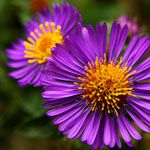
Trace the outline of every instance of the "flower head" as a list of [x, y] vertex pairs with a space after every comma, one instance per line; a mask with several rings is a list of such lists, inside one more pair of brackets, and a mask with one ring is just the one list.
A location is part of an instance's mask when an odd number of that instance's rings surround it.
[[129, 146], [132, 146], [132, 137], [135, 139], [140, 140], [141, 136], [137, 131], [134, 126], [135, 125], [147, 132], [150, 132], [150, 117], [149, 115], [150, 105], [149, 101], [150, 97], [149, 93], [150, 91], [148, 79], [150, 78], [149, 68], [150, 70], [150, 58], [143, 60], [144, 54], [148, 52], [150, 41], [148, 37], [144, 36], [139, 37], [134, 35], [128, 45], [124, 53], [123, 50], [128, 32], [128, 27], [124, 25], [123, 29], [120, 24], [113, 23], [111, 30], [110, 39], [108, 48], [106, 47], [107, 39], [107, 27], [105, 23], [96, 25], [96, 30], [90, 25], [86, 28], [79, 28], [75, 33], [70, 35], [64, 42], [64, 46], [58, 45], [53, 55], [53, 59], [47, 65], [42, 77], [43, 84], [46, 86], [42, 95], [45, 100], [44, 106], [50, 108], [46, 115], [55, 117], [53, 123], [59, 125], [59, 130], [69, 138], [73, 138], [74, 139], [80, 137], [83, 142], [86, 142], [94, 148], [101, 148], [106, 145], [110, 147], [117, 145], [121, 148], [120, 135]]
[[139, 32], [139, 25], [136, 19], [132, 19], [127, 16], [120, 16], [117, 20], [117, 21], [122, 27], [126, 25], [127, 25], [129, 29], [129, 33], [130, 35], [135, 34]]
[[11, 72], [10, 75], [14, 78], [18, 79], [19, 84], [21, 85], [32, 84], [36, 86], [38, 86], [42, 83], [40, 81], [41, 73], [47, 61], [47, 59], [53, 57], [52, 51], [53, 51], [57, 43], [62, 44], [67, 35], [72, 31], [81, 20], [81, 18], [79, 14], [75, 8], [68, 3], [65, 3], [61, 5], [54, 4], [51, 12], [47, 9], [45, 9], [40, 13], [37, 14], [36, 19], [34, 18], [29, 22], [26, 25], [26, 39], [24, 40], [20, 39], [19, 38], [18, 43], [13, 44], [12, 47], [7, 50], [7, 53], [8, 57], [12, 60], [7, 64], [11, 67], [16, 69], [16, 71]]

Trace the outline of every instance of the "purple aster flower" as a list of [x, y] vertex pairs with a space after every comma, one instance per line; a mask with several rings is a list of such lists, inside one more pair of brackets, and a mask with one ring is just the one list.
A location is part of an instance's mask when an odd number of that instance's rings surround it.
[[127, 25], [129, 29], [129, 33], [130, 35], [135, 34], [139, 32], [139, 25], [136, 19], [132, 19], [127, 16], [120, 16], [117, 20], [117, 24], [118, 22], [121, 26], [122, 27], [126, 25]]
[[25, 40], [19, 39], [17, 43], [13, 44], [12, 47], [7, 50], [7, 53], [8, 57], [12, 60], [7, 64], [11, 67], [16, 69], [16, 70], [10, 73], [10, 76], [16, 79], [18, 79], [19, 84], [21, 85], [32, 84], [36, 86], [40, 86], [40, 82], [41, 72], [43, 69], [47, 61], [47, 59], [52, 57], [52, 52], [55, 47], [56, 43], [63, 44], [64, 39], [76, 26], [81, 20], [80, 14], [78, 12], [75, 8], [68, 3], [61, 4], [63, 5], [54, 4], [51, 12], [47, 9], [43, 10], [42, 12], [37, 14], [36, 18], [34, 18], [29, 22], [26, 25], [26, 38]]
[[135, 34], [132, 38], [123, 54], [122, 52], [128, 33], [128, 27], [124, 25], [123, 29], [118, 23], [113, 23], [110, 36], [108, 49], [106, 46], [107, 40], [107, 27], [105, 23], [96, 25], [96, 31], [91, 24], [86, 28], [79, 28], [75, 33], [70, 35], [65, 41], [63, 46], [58, 44], [53, 56], [54, 59], [48, 62], [43, 73], [42, 80], [45, 87], [42, 96], [46, 101], [43, 106], [51, 109], [47, 112], [47, 116], [54, 117], [53, 123], [59, 125], [59, 130], [69, 138], [75, 139], [81, 136], [81, 141], [85, 142], [93, 147], [102, 149], [104, 145], [113, 148], [116, 144], [121, 149], [121, 136], [128, 146], [132, 146], [132, 138], [140, 140], [141, 136], [134, 126], [136, 125], [145, 132], [150, 132], [149, 124], [150, 126], [150, 85], [148, 79], [150, 79], [150, 58], [143, 60], [143, 56], [148, 52], [150, 41], [148, 37], [144, 36], [139, 37]]

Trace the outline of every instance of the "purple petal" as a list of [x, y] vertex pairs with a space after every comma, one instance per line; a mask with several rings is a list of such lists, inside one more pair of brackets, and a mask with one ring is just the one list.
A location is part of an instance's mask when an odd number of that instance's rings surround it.
[[26, 60], [24, 60], [20, 61], [22, 60], [14, 62], [9, 62], [8, 61], [7, 66], [14, 68], [19, 68], [24, 67], [28, 65], [28, 61]]
[[132, 103], [145, 109], [150, 110], [150, 103], [142, 100], [136, 99], [138, 98], [131, 97], [129, 98]]
[[122, 136], [125, 141], [126, 142], [130, 142], [131, 141], [131, 137], [129, 135], [127, 130], [126, 129], [126, 128], [121, 119], [119, 115], [117, 118], [118, 126], [120, 130], [120, 132]]
[[101, 25], [99, 23], [96, 27], [96, 31], [97, 37], [98, 49], [99, 47], [98, 51], [99, 55], [98, 55], [100, 60], [100, 58], [104, 58], [104, 53], [106, 53], [106, 47], [107, 41], [106, 43], [107, 39], [107, 26], [105, 23]]
[[113, 57], [117, 47], [116, 47], [121, 34], [121, 26], [115, 22], [114, 22], [111, 29], [110, 39], [109, 50], [109, 63], [112, 59], [112, 57]]
[[[150, 116], [145, 112], [141, 109], [135, 105], [133, 105], [132, 103], [130, 104], [132, 108], [133, 109], [140, 115], [142, 116], [140, 117], [142, 117], [149, 122], [150, 122]], [[141, 118], [141, 119], [142, 119], [143, 118]]]
[[88, 29], [84, 27], [82, 30], [82, 32], [84, 43], [84, 48], [85, 46], [84, 50], [85, 48], [88, 54], [88, 57], [90, 62], [94, 61], [95, 57], [94, 52], [96, 52], [91, 49], [92, 47], [89, 33]]
[[125, 126], [126, 126], [126, 128], [132, 137], [136, 139], [137, 140], [141, 140], [142, 137], [141, 136], [131, 124], [128, 119], [127, 119], [123, 113], [122, 112], [121, 116]]
[[99, 146], [100, 134], [100, 127], [99, 129], [94, 142], [92, 146], [93, 149], [95, 149]]
[[130, 55], [126, 61], [128, 62], [128, 68], [132, 67], [143, 55], [147, 50], [147, 49], [149, 46], [149, 41], [147, 37], [142, 37], [138, 42], [133, 51]]
[[108, 114], [106, 114], [105, 119], [104, 132], [103, 137], [103, 141], [105, 145], [109, 145], [111, 140], [111, 134], [110, 127], [110, 123], [109, 119], [110, 121]]
[[45, 98], [58, 98], [56, 99], [62, 98], [71, 97], [72, 96], [81, 94], [81, 91], [61, 91], [57, 90], [59, 91], [46, 91], [42, 93], [42, 97]]
[[[79, 130], [82, 128], [83, 128], [84, 125], [88, 115], [90, 111], [90, 109], [89, 109], [82, 114], [81, 115], [76, 121], [74, 125], [69, 131], [68, 135], [66, 136], [69, 138], [73, 138], [77, 135]], [[81, 134], [80, 132], [79, 134]]]
[[117, 119], [114, 115], [113, 119], [114, 118], [113, 122], [114, 120], [114, 131], [115, 135], [116, 143], [117, 144], [120, 149], [122, 145], [121, 144], [121, 143], [118, 131], [119, 126], [118, 128], [118, 126]]
[[135, 92], [133, 92], [133, 94], [141, 98], [148, 100], [150, 100], [150, 95], [146, 93], [140, 93], [137, 91]]
[[70, 103], [74, 101], [79, 101], [83, 102], [80, 98], [80, 96], [76, 95], [74, 96], [62, 98], [53, 98], [55, 99], [50, 98], [46, 98], [44, 99], [48, 101], [44, 103], [43, 106], [46, 107], [50, 108], [62, 105]]
[[74, 102], [74, 103], [61, 107], [51, 110], [49, 110], [46, 114], [49, 116], [53, 116], [58, 115], [67, 111], [71, 109], [80, 103], [78, 102]]
[[93, 126], [93, 128], [91, 136], [88, 138], [87, 143], [90, 145], [94, 144], [94, 142], [98, 133], [100, 125], [102, 114], [97, 112]]
[[146, 70], [141, 73], [134, 75], [133, 81], [136, 82], [144, 80], [149, 80], [150, 78], [150, 73], [148, 69]]
[[81, 108], [83, 109], [77, 113], [69, 119], [61, 124], [59, 127], [59, 130], [62, 131], [66, 130], [71, 129], [71, 127], [75, 124], [75, 120], [80, 117], [84, 110], [85, 106]]
[[[121, 32], [120, 38], [118, 39], [116, 47], [117, 50], [115, 55], [114, 60], [116, 62], [118, 58], [125, 43], [128, 33], [128, 29], [127, 25], [125, 26], [124, 26]], [[113, 55], [114, 55], [114, 54], [113, 53]]]
[[32, 64], [34, 65], [29, 65], [25, 67], [18, 70], [14, 71], [9, 74], [11, 77], [16, 78], [16, 79], [21, 78], [30, 72], [34, 72], [36, 70], [34, 70], [37, 66], [37, 64]]
[[110, 117], [110, 121], [109, 119], [110, 123], [110, 133], [111, 131], [110, 136], [111, 134], [110, 139], [110, 143], [109, 145], [112, 149], [115, 145], [115, 143], [117, 139], [116, 140], [115, 128], [116, 128], [114, 119], [116, 119], [114, 117]]
[[150, 128], [144, 124], [142, 120], [139, 118], [137, 117], [139, 116], [134, 115], [132, 112], [127, 109], [126, 110], [126, 111], [136, 124], [137, 126], [146, 132], [150, 132]]
[[59, 124], [68, 120], [74, 115], [77, 113], [81, 112], [83, 109], [83, 107], [79, 106], [79, 107], [72, 109], [67, 112], [66, 112], [63, 114], [57, 116], [53, 121], [54, 124]]
[[142, 83], [140, 84], [135, 84], [137, 85], [133, 86], [133, 89], [145, 91], [150, 91], [150, 84], [146, 83]]
[[134, 68], [137, 72], [138, 73], [139, 73], [150, 68], [150, 57], [148, 58], [141, 63], [136, 67]]
[[[122, 62], [127, 62], [127, 60], [128, 58], [135, 46], [138, 41], [138, 36], [136, 35], [134, 35], [128, 45], [124, 53], [122, 58]], [[122, 66], [122, 65], [121, 64], [121, 66]]]
[[87, 124], [87, 126], [83, 134], [81, 139], [83, 142], [87, 141], [91, 134], [93, 129], [94, 121], [96, 114], [96, 112], [90, 114], [89, 124]]
[[117, 34], [118, 31], [116, 30], [118, 30], [116, 22], [115, 22], [112, 24], [110, 36], [109, 50], [109, 63], [111, 60], [114, 48], [115, 42], [116, 42]]

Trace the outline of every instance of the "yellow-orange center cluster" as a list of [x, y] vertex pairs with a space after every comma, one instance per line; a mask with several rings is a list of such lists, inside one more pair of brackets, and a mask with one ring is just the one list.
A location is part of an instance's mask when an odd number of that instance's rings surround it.
[[126, 66], [120, 68], [121, 59], [115, 66], [112, 60], [108, 65], [105, 58], [102, 62], [102, 60], [98, 60], [98, 58], [96, 58], [95, 62], [91, 63], [88, 63], [88, 66], [85, 66], [85, 76], [83, 77], [78, 77], [81, 82], [79, 85], [79, 89], [84, 91], [84, 93], [81, 98], [84, 98], [89, 102], [92, 104], [92, 112], [96, 109], [107, 110], [108, 114], [113, 112], [117, 115], [118, 115], [118, 111], [123, 103], [124, 106], [126, 99], [127, 95], [132, 95], [132, 88], [129, 86], [132, 84], [129, 78], [133, 73], [128, 74], [129, 70]]
[[30, 37], [28, 37], [27, 41], [24, 42], [25, 48], [25, 58], [28, 58], [28, 62], [31, 63], [37, 62], [39, 64], [45, 63], [47, 58], [52, 56], [51, 49], [55, 47], [56, 43], [63, 44], [63, 37], [61, 33], [61, 27], [59, 26], [56, 27], [54, 22], [45, 22], [45, 24], [41, 24], [39, 25], [39, 29], [35, 29], [34, 31], [30, 33]]

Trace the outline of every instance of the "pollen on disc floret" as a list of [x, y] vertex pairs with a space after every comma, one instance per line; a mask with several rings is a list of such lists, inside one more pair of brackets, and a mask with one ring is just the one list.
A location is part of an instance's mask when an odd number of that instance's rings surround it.
[[85, 68], [85, 76], [83, 77], [78, 77], [78, 79], [82, 81], [79, 85], [78, 89], [85, 91], [82, 97], [92, 104], [92, 111], [96, 110], [94, 109], [99, 109], [103, 111], [106, 110], [109, 114], [113, 112], [117, 115], [118, 115], [118, 111], [120, 108], [122, 104], [124, 106], [127, 95], [133, 95], [132, 93], [132, 89], [131, 84], [132, 86], [132, 81], [128, 79], [132, 74], [133, 73], [129, 73], [130, 69], [129, 69], [125, 66], [121, 68], [120, 66], [121, 62], [121, 60], [116, 64], [114, 64], [111, 60], [109, 64], [108, 62], [107, 64], [106, 57], [102, 60], [98, 60], [97, 56], [95, 62], [89, 62], [87, 67], [86, 65]]
[[44, 24], [40, 24], [39, 27], [39, 29], [35, 29], [34, 32], [30, 32], [30, 35], [24, 43], [25, 47], [25, 58], [28, 58], [28, 62], [31, 63], [37, 62], [39, 64], [45, 63], [47, 58], [52, 56], [51, 49], [55, 47], [56, 43], [62, 44], [63, 42], [63, 37], [61, 33], [61, 26], [56, 26], [54, 22], [45, 22]]

